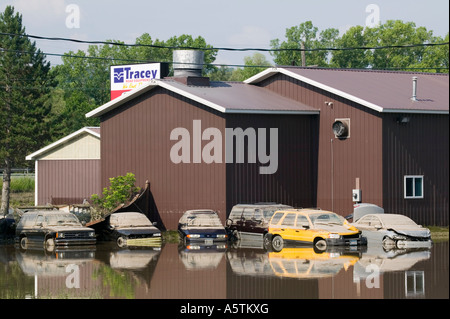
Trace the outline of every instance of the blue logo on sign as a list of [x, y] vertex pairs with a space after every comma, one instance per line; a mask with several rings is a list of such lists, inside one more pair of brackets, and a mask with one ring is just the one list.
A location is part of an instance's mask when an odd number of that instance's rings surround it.
[[113, 76], [114, 74], [114, 83], [123, 83], [124, 81], [124, 68], [115, 68], [114, 71]]

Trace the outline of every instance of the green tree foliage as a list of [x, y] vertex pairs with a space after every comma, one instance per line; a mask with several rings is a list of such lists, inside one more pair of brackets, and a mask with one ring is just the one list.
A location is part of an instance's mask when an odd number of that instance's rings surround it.
[[7, 6], [4, 12], [0, 14], [0, 32], [18, 35], [0, 35], [0, 165], [3, 169], [2, 204], [0, 214], [7, 212], [9, 205], [10, 179], [11, 168], [29, 165], [25, 160], [26, 155], [39, 148], [49, 141], [51, 132], [51, 120], [50, 116], [51, 106], [48, 102], [49, 93], [54, 83], [50, 71], [50, 65], [45, 59], [45, 55], [25, 36], [25, 28], [22, 24], [22, 17], [19, 13], [15, 13], [13, 7]]
[[[410, 69], [429, 72], [448, 72], [448, 45], [440, 46], [425, 46], [421, 44], [428, 44], [448, 42], [448, 33], [445, 38], [433, 36], [433, 32], [428, 30], [424, 27], [417, 27], [415, 23], [398, 20], [390, 20], [373, 28], [360, 26], [351, 27], [340, 37], [337, 30], [332, 28], [321, 31], [309, 21], [293, 27], [286, 29], [286, 40], [275, 39], [271, 41], [271, 49], [297, 49], [293, 51], [276, 51], [272, 53], [275, 63], [279, 65], [302, 65], [303, 58], [300, 49], [307, 49], [304, 53], [305, 60], [303, 65], [308, 66], [314, 65], [321, 67], [352, 68], [395, 69]], [[411, 45], [421, 45], [414, 47], [392, 47], [393, 46], [409, 46]], [[329, 48], [345, 49], [343, 50], [326, 50]], [[391, 48], [382, 48], [391, 46]]]
[[258, 73], [263, 71], [270, 66], [270, 63], [263, 54], [259, 53], [255, 53], [251, 56], [244, 57], [244, 61], [245, 67], [243, 68], [238, 68], [232, 71], [230, 78], [231, 81], [243, 81], [253, 76]]
[[125, 203], [131, 199], [133, 195], [140, 191], [140, 188], [135, 186], [136, 179], [134, 173], [128, 173], [124, 176], [118, 176], [110, 179], [110, 187], [104, 187], [101, 198], [98, 194], [93, 194], [91, 197], [94, 207], [99, 210], [102, 216], [106, 213], [110, 212], [121, 204]]
[[271, 45], [272, 49], [295, 49], [299, 51], [275, 51], [271, 53], [274, 57], [274, 62], [279, 65], [287, 65], [306, 66], [310, 65], [323, 66], [327, 66], [328, 64], [327, 60], [329, 52], [325, 50], [309, 51], [304, 51], [303, 55], [301, 49], [314, 49], [334, 47], [334, 45], [339, 33], [337, 29], [330, 28], [319, 32], [318, 28], [313, 25], [311, 21], [307, 21], [297, 26], [286, 29], [285, 35], [287, 40], [282, 42], [278, 39], [271, 40]]

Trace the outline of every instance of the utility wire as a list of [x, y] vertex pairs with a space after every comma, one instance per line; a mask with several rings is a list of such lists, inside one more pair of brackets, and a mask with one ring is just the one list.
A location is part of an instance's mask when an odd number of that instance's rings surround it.
[[[54, 56], [85, 59], [111, 61], [135, 62], [138, 63], [166, 63], [171, 64], [175, 63], [172, 61], [165, 62], [163, 61], [158, 62], [145, 60], [130, 59], [106, 57], [98, 57], [78, 55], [64, 54], [41, 52], [41, 53], [47, 56]], [[185, 64], [201, 66], [231, 67], [256, 68], [265, 68], [278, 67], [273, 65], [251, 65], [229, 64], [205, 63], [190, 63], [176, 62], [178, 64]], [[450, 67], [406, 67], [396, 68], [395, 67], [391, 68], [377, 69], [378, 70], [446, 70]], [[34, 52], [29, 51], [13, 50], [0, 48], [0, 52], [12, 52], [22, 54], [29, 54]], [[298, 68], [298, 66], [281, 66], [284, 68]], [[377, 70], [370, 68], [363, 68], [366, 70]]]
[[167, 49], [185, 49], [209, 51], [215, 50], [222, 51], [259, 51], [264, 52], [303, 51], [307, 52], [318, 51], [335, 51], [358, 50], [371, 50], [395, 48], [411, 48], [416, 47], [437, 46], [448, 45], [450, 42], [436, 43], [426, 43], [402, 45], [393, 45], [370, 47], [365, 46], [361, 47], [335, 48], [312, 48], [314, 49], [290, 48], [267, 49], [261, 48], [234, 48], [220, 47], [216, 48], [212, 47], [203, 47], [181, 46], [168, 46], [148, 44], [142, 44], [138, 43], [134, 44], [128, 44], [120, 42], [106, 41], [93, 41], [59, 37], [49, 37], [26, 34], [21, 34], [0, 32], [0, 36], [17, 36], [43, 40], [60, 41], [66, 41], [87, 44], [98, 44], [133, 47], [145, 47]]

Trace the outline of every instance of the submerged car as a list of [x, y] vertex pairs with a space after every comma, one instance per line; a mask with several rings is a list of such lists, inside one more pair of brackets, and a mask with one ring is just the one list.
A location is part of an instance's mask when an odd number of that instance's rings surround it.
[[178, 231], [184, 243], [189, 242], [200, 242], [209, 245], [219, 241], [226, 241], [228, 237], [227, 233], [223, 225], [216, 212], [212, 210], [187, 210], [182, 216], [179, 221], [178, 227]]
[[56, 246], [92, 245], [96, 243], [95, 231], [82, 225], [74, 214], [57, 210], [37, 210], [28, 212], [23, 214], [16, 228], [16, 240], [19, 244], [21, 249], [27, 249], [30, 244], [44, 245], [45, 249], [52, 252]]
[[366, 238], [361, 236], [361, 231], [347, 223], [344, 218], [332, 212], [313, 209], [298, 209], [292, 210], [276, 211], [269, 223], [268, 232], [264, 239], [265, 244], [271, 243], [274, 250], [281, 251], [285, 245], [290, 243], [311, 245], [320, 251], [325, 251], [328, 246], [342, 246], [346, 245], [353, 246], [368, 244]]
[[287, 205], [272, 203], [258, 203], [256, 204], [238, 204], [233, 207], [226, 222], [226, 227], [229, 234], [231, 234], [234, 239], [242, 239], [246, 238], [251, 239], [262, 239], [268, 230], [268, 224], [275, 211], [280, 210], [294, 208]]
[[153, 225], [153, 223], [149, 220], [145, 214], [137, 212], [117, 212], [119, 213], [114, 213], [109, 216], [108, 224], [103, 234], [104, 238], [115, 241], [120, 248], [127, 246], [161, 246], [162, 242], [161, 231]]
[[398, 214], [367, 214], [362, 217], [353, 223], [352, 225], [361, 230], [364, 236], [366, 236], [370, 243], [375, 242], [381, 243], [385, 249], [395, 248], [426, 247], [430, 247], [432, 242], [430, 230], [421, 226], [416, 224], [413, 220], [406, 216]]

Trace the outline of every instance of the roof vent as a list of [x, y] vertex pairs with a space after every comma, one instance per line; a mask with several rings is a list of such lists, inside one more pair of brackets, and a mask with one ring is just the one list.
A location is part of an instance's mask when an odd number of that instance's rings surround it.
[[204, 52], [196, 50], [173, 50], [173, 63], [174, 77], [202, 77], [202, 69], [204, 57]]
[[416, 101], [417, 101], [417, 78], [415, 75], [413, 78], [412, 76], [413, 84], [413, 90], [411, 100]]

